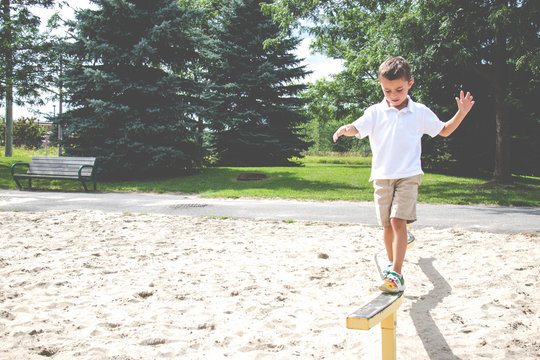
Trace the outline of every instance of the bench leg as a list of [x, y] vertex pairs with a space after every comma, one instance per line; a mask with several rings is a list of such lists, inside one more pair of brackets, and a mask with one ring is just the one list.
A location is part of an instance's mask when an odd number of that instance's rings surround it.
[[381, 321], [381, 334], [382, 356], [382, 360], [396, 360], [397, 353], [396, 348], [396, 329], [397, 315], [397, 311], [395, 311], [387, 317]]
[[13, 178], [16, 183], [17, 186], [19, 190], [22, 190], [22, 187], [17, 178]]
[[81, 181], [82, 184], [84, 188], [85, 192], [89, 192], [88, 191], [85, 181]]
[[28, 189], [30, 190], [32, 187], [32, 180], [30, 177], [28, 180]]

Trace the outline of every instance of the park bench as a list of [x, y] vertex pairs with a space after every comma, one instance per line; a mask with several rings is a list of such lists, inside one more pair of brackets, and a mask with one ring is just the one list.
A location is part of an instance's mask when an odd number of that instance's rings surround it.
[[[23, 190], [19, 180], [24, 179], [28, 179], [28, 188], [31, 189], [32, 185], [32, 179], [46, 179], [77, 180], [81, 182], [85, 190], [88, 191], [86, 182], [93, 182], [94, 192], [96, 189], [95, 163], [96, 157], [59, 157], [33, 156], [30, 163], [19, 162], [15, 163], [11, 166], [11, 174], [19, 189]], [[16, 167], [27, 167], [27, 173], [16, 172]]]

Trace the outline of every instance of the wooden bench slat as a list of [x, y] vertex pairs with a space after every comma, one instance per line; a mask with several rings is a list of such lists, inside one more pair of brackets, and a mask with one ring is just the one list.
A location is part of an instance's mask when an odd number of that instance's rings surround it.
[[[95, 157], [68, 157], [64, 156], [62, 157], [42, 156], [34, 156], [33, 155], [32, 160], [40, 160], [53, 162], [56, 161], [71, 161], [76, 162], [89, 161], [93, 162], [95, 161]], [[58, 160], [61, 159], [63, 160]]]
[[[62, 174], [76, 176], [78, 175], [79, 169], [81, 167], [73, 168], [37, 168], [33, 167], [28, 170], [27, 174], [37, 174], [35, 175], [44, 174]], [[91, 169], [89, 168], [84, 168], [81, 173], [85, 173], [89, 174], [91, 173]]]
[[29, 168], [32, 169], [38, 170], [43, 169], [43, 170], [50, 169], [65, 170], [70, 171], [77, 170], [83, 165], [88, 165], [92, 166], [94, 164], [57, 164], [51, 165], [35, 164], [31, 164]]
[[[50, 172], [29, 173], [23, 174], [16, 174], [13, 176], [19, 177], [24, 176], [27, 178], [43, 176], [54, 177], [52, 176], [67, 177], [78, 179], [78, 173], [64, 173], [54, 172]], [[90, 172], [81, 172], [81, 176], [84, 177], [88, 178], [92, 176]]]
[[[41, 174], [37, 175], [33, 174], [15, 174], [14, 177], [21, 179], [57, 179], [61, 180], [64, 179], [79, 180], [79, 176], [73, 176], [53, 175]], [[83, 179], [87, 181], [91, 181], [92, 180], [90, 176], [82, 176], [82, 180]]]
[[[52, 174], [56, 173], [63, 174], [71, 174], [77, 177], [81, 164], [64, 166], [47, 166], [31, 164], [29, 167], [28, 172], [30, 174]], [[91, 173], [91, 168], [83, 168], [83, 172]], [[84, 164], [87, 165], [89, 164]]]
[[76, 159], [58, 160], [62, 157], [58, 157], [54, 159], [49, 159], [42, 157], [34, 157], [31, 159], [35, 162], [42, 163], [92, 163], [95, 161], [92, 159], [86, 158], [82, 159], [78, 160], [80, 159], [74, 160]]
[[[81, 165], [85, 165], [83, 164], [72, 164], [74, 165], [68, 164], [58, 164], [50, 165], [36, 164], [32, 164], [31, 163], [30, 168], [35, 169], [37, 170], [42, 169], [46, 170], [47, 169], [70, 170], [79, 169]], [[92, 164], [88, 164], [86, 165], [90, 165]]]
[[50, 161], [34, 160], [33, 158], [33, 163], [36, 164], [91, 164], [94, 162], [90, 161], [83, 161], [79, 162], [73, 161], [64, 161], [66, 162], [58, 161]]

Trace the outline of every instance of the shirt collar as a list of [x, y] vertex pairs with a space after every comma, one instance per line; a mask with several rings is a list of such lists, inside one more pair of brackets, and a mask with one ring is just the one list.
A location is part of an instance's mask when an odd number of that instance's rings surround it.
[[[398, 111], [400, 111], [404, 113], [412, 112], [415, 103], [414, 102], [410, 97], [411, 96], [407, 95], [408, 103], [406, 107]], [[397, 111], [396, 109], [388, 105], [388, 102], [387, 104], [386, 99], [383, 99], [380, 104], [380, 105], [384, 112], [385, 111]]]

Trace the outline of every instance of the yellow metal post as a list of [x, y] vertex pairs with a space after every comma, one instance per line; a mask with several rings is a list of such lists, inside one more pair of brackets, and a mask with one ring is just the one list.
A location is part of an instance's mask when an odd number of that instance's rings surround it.
[[396, 360], [396, 329], [397, 315], [397, 311], [391, 312], [391, 314], [381, 321], [381, 336], [382, 356], [382, 360]]

